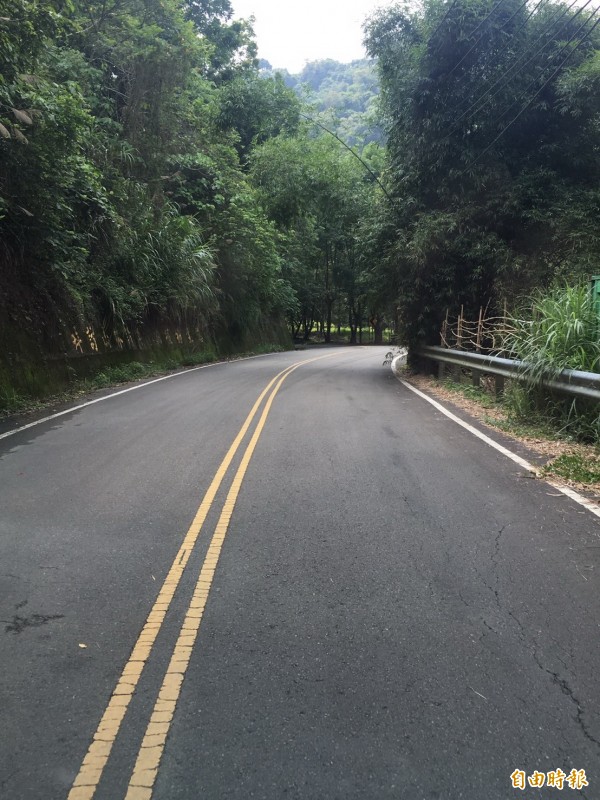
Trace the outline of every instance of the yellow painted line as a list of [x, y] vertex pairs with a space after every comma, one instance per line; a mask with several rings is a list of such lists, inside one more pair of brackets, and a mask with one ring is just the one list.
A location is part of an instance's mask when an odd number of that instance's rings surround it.
[[95, 793], [131, 700], [162, 625], [169, 607], [212, 504], [230, 465], [265, 397], [279, 378], [277, 390], [287, 375], [299, 366], [327, 357], [327, 355], [303, 361], [289, 367], [279, 373], [269, 382], [256, 401], [218, 469], [202, 501], [167, 575], [111, 697], [68, 796], [68, 800], [91, 800]]
[[129, 704], [164, 620], [166, 614], [211, 506], [229, 467], [265, 396], [279, 377], [286, 374], [292, 367], [288, 367], [273, 378], [259, 396], [220, 465], [207, 491], [175, 558], [113, 693], [69, 794], [68, 800], [88, 800], [93, 797]]
[[302, 363], [296, 365], [280, 378], [267, 401], [259, 421], [243, 456], [229, 491], [211, 541], [187, 612], [139, 751], [126, 796], [126, 800], [150, 800], [170, 727], [206, 605], [209, 593], [231, 518], [246, 471], [265, 424], [274, 399], [284, 381]]

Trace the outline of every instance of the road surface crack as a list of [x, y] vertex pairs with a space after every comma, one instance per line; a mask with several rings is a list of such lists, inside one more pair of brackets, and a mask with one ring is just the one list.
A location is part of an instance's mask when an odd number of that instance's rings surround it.
[[491, 560], [495, 568], [497, 569], [497, 558], [500, 547], [500, 539], [506, 527], [506, 524], [501, 527], [496, 536], [494, 542], [494, 550], [491, 557]]
[[44, 615], [34, 614], [28, 617], [22, 617], [16, 614], [11, 621], [3, 620], [6, 624], [5, 631], [7, 633], [21, 634], [26, 628], [33, 627], [39, 627], [46, 624], [51, 621], [58, 619], [62, 619], [65, 616], [61, 614], [49, 615]]
[[468, 609], [471, 605], [463, 596], [461, 591], [459, 589], [458, 592], [458, 596], [462, 603], [463, 603]]
[[515, 621], [518, 627], [519, 631], [519, 637], [521, 641], [525, 641], [526, 637], [525, 630], [523, 625], [517, 616], [511, 611], [507, 609], [507, 613], [509, 617]]
[[575, 694], [568, 682], [557, 673], [545, 667], [541, 662], [535, 650], [533, 654], [536, 663], [541, 670], [550, 675], [554, 684], [557, 685], [563, 694], [570, 699], [575, 706], [577, 711], [575, 719], [584, 736], [598, 748], [600, 748], [600, 741], [593, 736], [588, 729], [583, 718], [584, 712], [581, 703]]
[[0, 789], [4, 790], [5, 788], [14, 777], [19, 773], [19, 769], [16, 769], [7, 774], [6, 777], [0, 781]]

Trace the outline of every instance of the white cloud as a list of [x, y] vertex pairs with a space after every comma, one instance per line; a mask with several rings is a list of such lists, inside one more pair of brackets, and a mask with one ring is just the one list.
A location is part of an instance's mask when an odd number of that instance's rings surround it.
[[375, 9], [389, 4], [384, 0], [305, 0], [301, 3], [292, 3], [279, 0], [232, 0], [236, 18], [254, 16], [259, 56], [271, 62], [274, 67], [286, 68], [293, 73], [299, 72], [306, 61], [329, 58], [344, 62], [364, 57], [362, 24], [367, 16]]

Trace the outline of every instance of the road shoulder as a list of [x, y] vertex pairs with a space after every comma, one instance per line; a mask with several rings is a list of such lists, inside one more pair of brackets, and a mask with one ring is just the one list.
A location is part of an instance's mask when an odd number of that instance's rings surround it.
[[[563, 454], [574, 453], [592, 456], [595, 452], [594, 447], [555, 438], [548, 438], [536, 435], [519, 434], [500, 430], [495, 423], [501, 423], [507, 420], [507, 414], [498, 407], [489, 408], [457, 392], [449, 389], [433, 377], [414, 374], [401, 370], [395, 370], [394, 373], [399, 380], [403, 380], [439, 403], [463, 422], [471, 426], [494, 442], [531, 464], [535, 469], [540, 470]], [[540, 476], [553, 485], [559, 485], [577, 492], [596, 506], [600, 511], [600, 484], [588, 484], [559, 478], [555, 475]]]

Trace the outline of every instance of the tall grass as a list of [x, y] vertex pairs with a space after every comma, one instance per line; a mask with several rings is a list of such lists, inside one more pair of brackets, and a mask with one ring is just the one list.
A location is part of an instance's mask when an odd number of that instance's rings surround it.
[[504, 339], [504, 350], [524, 362], [525, 384], [514, 387], [507, 395], [507, 402], [515, 415], [522, 418], [542, 415], [548, 421], [558, 422], [562, 431], [576, 438], [600, 441], [600, 413], [596, 403], [574, 400], [550, 393], [541, 386], [543, 378], [551, 377], [566, 369], [595, 372], [600, 369], [600, 321], [587, 285], [579, 286], [556, 288], [544, 293], [539, 292], [510, 319], [510, 331]]
[[514, 355], [528, 364], [527, 373], [535, 384], [545, 375], [557, 373], [565, 369], [572, 369], [595, 372], [600, 364], [600, 322], [587, 286], [581, 285], [572, 287], [558, 288], [545, 293], [539, 293], [510, 321], [513, 329], [505, 338], [504, 347]]

